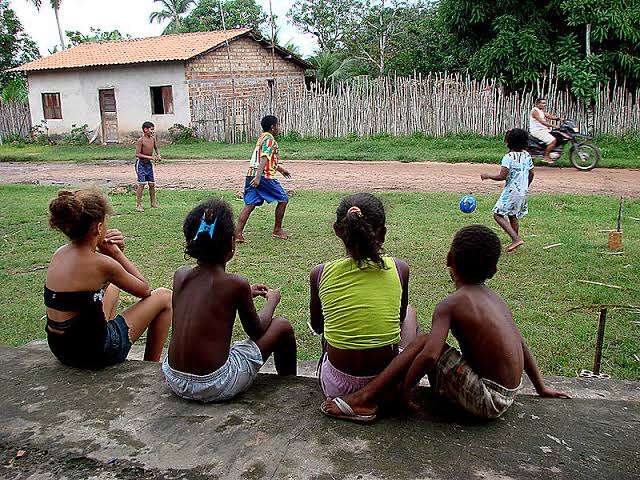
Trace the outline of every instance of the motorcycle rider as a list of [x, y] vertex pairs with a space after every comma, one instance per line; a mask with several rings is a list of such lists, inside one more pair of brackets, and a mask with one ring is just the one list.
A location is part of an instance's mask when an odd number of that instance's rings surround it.
[[531, 135], [542, 142], [547, 145], [543, 158], [543, 161], [547, 163], [554, 163], [555, 161], [549, 156], [557, 144], [557, 140], [549, 131], [555, 126], [546, 120], [560, 120], [560, 118], [545, 111], [547, 102], [546, 98], [540, 97], [536, 99], [535, 106], [530, 112], [529, 117], [529, 131]]

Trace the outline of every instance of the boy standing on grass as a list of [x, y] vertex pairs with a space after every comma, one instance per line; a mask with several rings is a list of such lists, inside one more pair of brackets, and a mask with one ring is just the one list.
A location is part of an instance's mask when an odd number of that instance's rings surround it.
[[508, 131], [504, 140], [510, 150], [502, 159], [500, 172], [496, 174], [481, 173], [481, 180], [489, 179], [499, 181], [505, 181], [505, 186], [493, 210], [495, 222], [511, 237], [512, 241], [507, 248], [507, 252], [512, 252], [525, 243], [519, 236], [519, 220], [528, 214], [528, 189], [534, 177], [532, 158], [526, 150], [528, 142], [528, 134], [524, 129], [515, 128]]
[[250, 215], [256, 207], [262, 205], [265, 200], [268, 204], [276, 200], [277, 204], [275, 212], [275, 222], [272, 237], [282, 239], [288, 239], [289, 235], [282, 227], [282, 223], [288, 201], [288, 196], [279, 182], [276, 178], [276, 173], [280, 172], [285, 178], [291, 178], [290, 173], [279, 164], [279, 149], [275, 138], [279, 127], [278, 120], [275, 116], [269, 115], [260, 120], [263, 132], [258, 139], [253, 153], [245, 180], [244, 195], [244, 201], [245, 205], [239, 216], [235, 234], [236, 242], [242, 243], [246, 241], [243, 235], [243, 230]]
[[154, 133], [155, 127], [153, 123], [147, 121], [142, 124], [143, 135], [136, 143], [136, 158], [135, 167], [137, 178], [136, 200], [137, 202], [136, 210], [143, 213], [144, 209], [141, 204], [142, 195], [145, 183], [149, 185], [150, 202], [153, 209], [158, 207], [155, 196], [155, 182], [152, 161], [161, 160], [161, 156]]
[[[511, 311], [502, 298], [484, 284], [496, 273], [501, 249], [500, 240], [492, 230], [482, 225], [470, 225], [456, 232], [447, 256], [447, 265], [456, 287], [455, 292], [439, 302], [433, 313], [431, 333], [422, 335], [408, 345], [381, 374], [359, 391], [341, 398], [328, 399], [320, 406], [324, 414], [337, 418], [360, 422], [375, 421], [380, 404], [391, 402], [400, 394], [409, 407], [416, 409], [410, 398], [411, 389], [426, 373], [434, 391], [448, 399], [469, 413], [480, 418], [497, 418], [510, 408], [522, 383], [521, 378], [524, 369], [531, 380], [538, 394], [543, 397], [569, 398], [568, 394], [553, 389], [545, 385], [534, 358], [513, 320]], [[450, 330], [458, 342], [461, 352], [445, 343]]]

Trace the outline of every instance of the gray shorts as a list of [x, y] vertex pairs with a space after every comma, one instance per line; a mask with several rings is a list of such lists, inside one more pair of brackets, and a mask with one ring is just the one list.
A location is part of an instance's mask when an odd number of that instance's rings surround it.
[[169, 365], [168, 354], [161, 365], [167, 383], [174, 393], [184, 399], [206, 402], [217, 402], [230, 399], [247, 390], [253, 382], [263, 364], [262, 355], [256, 343], [249, 339], [233, 343], [231, 347], [228, 358], [225, 364], [213, 373], [205, 375], [197, 375], [181, 372], [174, 369]]
[[450, 346], [440, 358], [434, 370], [429, 376], [431, 382], [437, 394], [442, 395], [460, 406], [472, 415], [483, 418], [496, 418], [500, 416], [510, 408], [522, 384], [513, 389], [506, 388], [493, 381], [480, 377], [470, 366], [458, 350]]

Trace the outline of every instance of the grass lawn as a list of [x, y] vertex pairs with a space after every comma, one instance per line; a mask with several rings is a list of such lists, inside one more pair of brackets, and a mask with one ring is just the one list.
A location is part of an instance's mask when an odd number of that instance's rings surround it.
[[[617, 213], [617, 200], [599, 196], [539, 195], [530, 198], [530, 214], [522, 223], [526, 244], [518, 253], [502, 255], [498, 274], [488, 284], [503, 296], [513, 309], [515, 319], [545, 373], [574, 376], [579, 369], [592, 367], [598, 314], [584, 311], [568, 312], [571, 307], [596, 304], [640, 304], [640, 222], [627, 217], [640, 218], [640, 200], [628, 200], [625, 206], [624, 255], [606, 255], [607, 234], [598, 231], [613, 227]], [[251, 243], [240, 246], [228, 269], [282, 290], [283, 300], [277, 311], [292, 320], [298, 335], [300, 359], [316, 359], [320, 352], [319, 339], [311, 335], [306, 325], [308, 317], [308, 273], [314, 265], [343, 255], [339, 240], [332, 234], [331, 223], [341, 194], [301, 192], [292, 198], [285, 222], [295, 239], [281, 242], [271, 238], [273, 206], [255, 210], [245, 233]], [[47, 226], [47, 202], [55, 193], [55, 188], [11, 185], [0, 187], [0, 344], [18, 345], [45, 337], [42, 296], [46, 265], [54, 251], [64, 240]], [[458, 194], [383, 193], [387, 207], [389, 234], [385, 245], [387, 252], [407, 260], [411, 267], [410, 302], [416, 306], [423, 328], [429, 326], [432, 309], [453, 288], [445, 264], [445, 255], [454, 232], [463, 225], [477, 222], [494, 226], [491, 211], [496, 195], [478, 196], [478, 211], [467, 215], [458, 212]], [[127, 254], [155, 287], [170, 286], [174, 270], [185, 263], [181, 230], [182, 218], [197, 202], [213, 194], [231, 200], [236, 211], [242, 206], [229, 192], [159, 190], [160, 209], [136, 213], [133, 194], [115, 194], [110, 197], [117, 212], [109, 224], [122, 230], [127, 238]], [[640, 380], [640, 363], [633, 354], [640, 354], [640, 317], [637, 312], [611, 311], [607, 320], [603, 371], [617, 378]], [[581, 279], [623, 286], [619, 289], [579, 283]], [[125, 294], [123, 305], [130, 305], [133, 299]], [[563, 245], [548, 249], [542, 247], [558, 243]], [[236, 337], [243, 335], [238, 327]]]
[[[295, 141], [284, 138], [279, 141], [284, 159], [341, 160], [395, 160], [408, 162], [427, 161], [497, 163], [505, 152], [501, 137], [456, 136], [436, 138], [412, 136], [408, 137], [383, 137], [323, 140], [304, 139]], [[130, 159], [134, 157], [134, 147], [125, 145], [111, 146], [81, 146], [63, 145], [51, 146], [29, 145], [2, 145], [0, 149], [0, 161], [84, 161]], [[211, 142], [188, 145], [168, 145], [161, 148], [164, 159], [203, 159], [216, 158], [249, 159], [254, 144], [227, 144]], [[602, 152], [601, 167], [620, 168], [640, 168], [640, 139], [603, 138], [595, 142]], [[571, 165], [566, 153], [557, 164], [561, 166]]]

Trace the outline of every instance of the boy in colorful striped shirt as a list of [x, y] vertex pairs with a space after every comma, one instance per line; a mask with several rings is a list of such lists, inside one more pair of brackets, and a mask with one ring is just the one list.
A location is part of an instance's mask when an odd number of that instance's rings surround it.
[[250, 163], [245, 181], [244, 194], [245, 205], [239, 216], [235, 234], [236, 242], [244, 243], [243, 229], [250, 215], [256, 206], [262, 205], [265, 200], [268, 204], [276, 200], [275, 223], [272, 238], [288, 239], [289, 235], [282, 227], [282, 223], [288, 201], [288, 196], [279, 182], [275, 177], [278, 171], [286, 178], [291, 178], [290, 173], [279, 164], [279, 151], [275, 136], [278, 132], [278, 119], [274, 116], [270, 115], [264, 117], [261, 121], [263, 132], [258, 139]]

